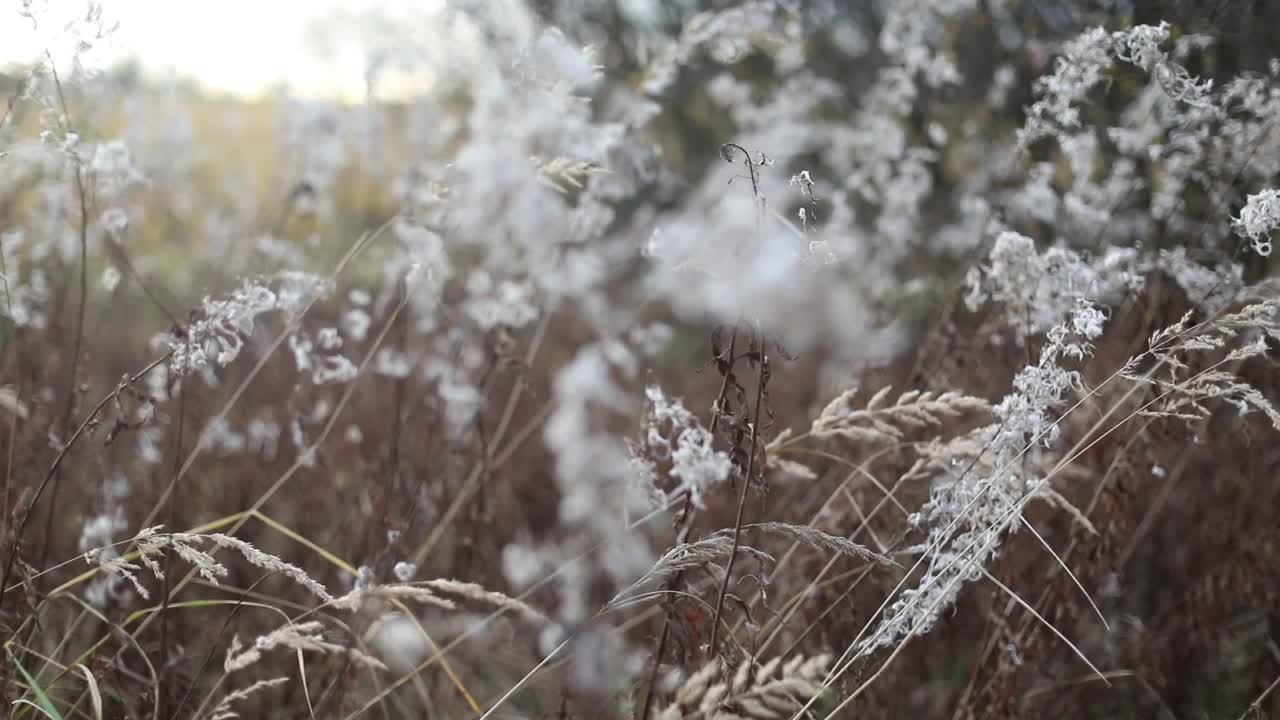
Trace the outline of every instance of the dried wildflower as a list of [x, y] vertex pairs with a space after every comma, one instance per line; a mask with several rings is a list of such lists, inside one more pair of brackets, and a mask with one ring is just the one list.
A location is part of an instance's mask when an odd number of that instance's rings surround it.
[[1082, 389], [1078, 374], [1061, 366], [1064, 361], [1081, 358], [1091, 351], [1090, 342], [1102, 332], [1103, 315], [1091, 305], [1081, 300], [1069, 321], [1053, 329], [1037, 363], [1024, 368], [1014, 380], [1014, 390], [993, 409], [999, 422], [941, 446], [937, 451], [943, 458], [929, 500], [911, 520], [915, 523], [928, 526], [928, 539], [914, 550], [924, 553], [925, 573], [916, 586], [906, 590], [891, 604], [874, 632], [857, 646], [857, 654], [864, 655], [910, 636], [928, 632], [941, 614], [954, 603], [964, 582], [977, 578], [997, 550], [1006, 533], [1020, 526], [1024, 506], [1034, 498], [1051, 496], [1046, 479], [1034, 475], [1034, 466], [1018, 462], [1035, 444], [1049, 445], [1057, 438], [1059, 419], [1055, 412], [1071, 391]]
[[[555, 455], [555, 478], [560, 491], [559, 516], [562, 527], [570, 528], [571, 545], [559, 547], [559, 552], [580, 552], [598, 543], [598, 568], [617, 581], [629, 581], [652, 564], [652, 554], [646, 543], [639, 542], [626, 521], [629, 512], [640, 509], [636, 494], [629, 492], [635, 481], [633, 466], [629, 465], [626, 443], [603, 427], [605, 418], [635, 411], [617, 380], [636, 373], [636, 357], [618, 341], [602, 341], [580, 349], [572, 361], [558, 372], [554, 383], [556, 407], [545, 426], [544, 438]], [[559, 617], [579, 621], [587, 617], [589, 605], [586, 598], [588, 574], [581, 566], [573, 572], [560, 575], [564, 600]]]
[[1040, 98], [1026, 109], [1026, 123], [1018, 133], [1018, 145], [1025, 148], [1040, 138], [1056, 134], [1059, 130], [1076, 128], [1080, 125], [1078, 106], [1091, 90], [1104, 80], [1104, 72], [1112, 66], [1111, 52], [1112, 38], [1101, 28], [1092, 28], [1066, 43], [1051, 75], [1040, 78], [1036, 83], [1036, 93]]
[[226, 299], [217, 300], [205, 298], [202, 308], [202, 316], [185, 327], [182, 335], [163, 335], [158, 341], [173, 351], [168, 366], [171, 373], [181, 376], [213, 366], [220, 367], [235, 361], [244, 346], [244, 339], [253, 333], [259, 315], [275, 310], [295, 315], [307, 304], [328, 290], [328, 281], [304, 273], [284, 272], [274, 277], [275, 289], [270, 286], [272, 280], [254, 283], [247, 280]]
[[1224, 259], [1212, 268], [1195, 262], [1189, 257], [1185, 248], [1178, 247], [1170, 250], [1161, 250], [1156, 263], [1157, 267], [1169, 274], [1195, 304], [1211, 314], [1216, 314], [1230, 304], [1243, 287], [1243, 269], [1242, 264]]
[[1091, 262], [1068, 248], [1052, 247], [1040, 254], [1032, 238], [1005, 230], [996, 237], [987, 265], [972, 269], [966, 279], [969, 290], [964, 302], [972, 310], [977, 310], [985, 301], [1001, 302], [1020, 341], [1028, 336], [1047, 332], [1073, 313], [1080, 298], [1092, 302], [1111, 302], [1139, 285], [1142, 277], [1130, 271], [1132, 258], [1107, 255]]
[[1158, 26], [1138, 25], [1126, 32], [1119, 32], [1112, 34], [1116, 57], [1151, 73], [1158, 64], [1168, 59], [1166, 53], [1159, 48], [1169, 37], [1169, 23], [1161, 22]]
[[685, 408], [680, 400], [671, 400], [654, 384], [645, 389], [649, 409], [642, 453], [661, 462], [669, 462], [671, 466], [670, 475], [679, 484], [667, 493], [671, 497], [688, 491], [691, 500], [697, 507], [705, 507], [705, 495], [711, 489], [727, 480], [732, 472], [732, 464], [726, 452], [714, 448], [712, 435], [691, 412]]
[[1272, 248], [1271, 234], [1280, 226], [1280, 190], [1268, 189], [1249, 195], [1245, 207], [1240, 211], [1240, 216], [1233, 221], [1238, 232], [1250, 240], [1253, 248], [1259, 255], [1266, 256], [1270, 255]]
[[720, 62], [731, 62], [742, 56], [749, 47], [770, 41], [777, 34], [773, 28], [777, 11], [773, 3], [754, 1], [722, 10], [703, 12], [693, 17], [685, 24], [679, 37], [670, 43], [647, 68], [642, 87], [645, 93], [654, 96], [663, 94], [675, 80], [681, 67], [691, 62], [700, 50], [709, 48], [713, 58]]
[[[1108, 72], [1117, 60], [1134, 65], [1152, 76], [1156, 86], [1170, 100], [1181, 103], [1208, 117], [1222, 114], [1211, 98], [1212, 82], [1196, 79], [1160, 46], [1170, 38], [1169, 24], [1162, 22], [1157, 26], [1141, 25], [1108, 34], [1101, 28], [1091, 28], [1065, 44], [1060, 57], [1056, 60], [1054, 73], [1039, 79], [1035, 87], [1037, 101], [1027, 108], [1025, 126], [1018, 131], [1018, 146], [1024, 149], [1037, 140], [1080, 128], [1079, 107], [1094, 88], [1106, 81]], [[1172, 55], [1184, 55], [1187, 44], [1184, 37]]]

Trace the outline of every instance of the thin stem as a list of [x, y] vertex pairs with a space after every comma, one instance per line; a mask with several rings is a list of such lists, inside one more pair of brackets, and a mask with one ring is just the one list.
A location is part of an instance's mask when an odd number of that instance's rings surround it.
[[14, 537], [13, 546], [0, 579], [0, 609], [2, 609], [11, 574], [18, 552], [21, 539], [31, 518], [32, 512], [47, 486], [58, 471], [67, 455], [105, 406], [127, 387], [143, 377], [152, 370], [168, 360], [174, 352], [170, 352], [155, 360], [136, 374], [119, 383], [114, 390], [106, 395], [86, 417], [59, 452], [33, 496]]
[[[87, 238], [89, 219], [88, 199], [84, 177], [83, 165], [78, 155], [72, 154], [75, 172], [74, 179], [79, 208], [78, 240], [79, 244], [79, 291], [74, 338], [67, 384], [67, 400], [63, 415], [60, 432], [64, 435], [70, 431], [72, 416], [75, 406], [77, 379], [84, 337], [84, 321], [87, 303]], [[57, 508], [57, 499], [60, 483], [61, 471], [54, 475], [44, 527], [44, 532], [37, 565], [45, 565], [54, 515]], [[50, 55], [50, 68], [62, 112], [64, 129], [69, 116], [68, 107], [56, 67]]]
[[[161, 686], [156, 689], [158, 699], [167, 711], [168, 702], [163, 690], [169, 663], [168, 639], [169, 635], [169, 621], [168, 612], [171, 599], [169, 582], [173, 559], [173, 553], [165, 553], [165, 573], [162, 579], [162, 587], [161, 604], [159, 609], [160, 631], [160, 650], [161, 666], [159, 674]], [[187, 393], [192, 389], [192, 385], [184, 385], [180, 392], [177, 417], [176, 445], [173, 457], [173, 472], [177, 474], [183, 455], [184, 425]], [[168, 517], [167, 523], [169, 528], [177, 527], [176, 508], [171, 495], [167, 505]]]
[[[655, 651], [653, 663], [646, 692], [639, 717], [640, 720], [648, 720], [651, 707], [655, 692], [662, 659], [670, 638], [674, 602], [664, 615], [664, 622], [658, 645]], [[687, 540], [691, 522], [685, 522], [689, 517], [692, 506], [692, 493], [686, 495], [678, 526], [683, 526], [683, 530], [677, 540], [676, 546], [684, 544]], [[677, 573], [668, 581], [666, 589], [668, 593], [673, 592], [682, 578], [683, 571]]]
[[709, 648], [709, 656], [714, 657], [717, 651], [719, 624], [739, 545], [746, 501], [754, 472], [759, 426], [760, 413], [763, 399], [764, 387], [767, 381], [768, 356], [762, 350], [757, 375], [757, 392], [752, 421], [748, 457], [743, 484], [739, 498], [736, 515], [731, 550], [726, 565], [725, 574], [718, 595], [715, 613], [713, 617], [712, 633]]
[[[656, 688], [659, 670], [670, 636], [673, 615], [670, 609], [664, 615], [663, 629], [654, 657], [654, 661], [639, 720], [648, 720]], [[730, 344], [726, 358], [727, 368], [723, 375], [721, 387], [714, 408], [709, 432], [713, 438], [723, 414], [736, 356], [736, 343], [739, 327], [736, 323], [731, 334]], [[680, 517], [677, 522], [678, 533], [676, 547], [687, 543], [692, 529], [693, 517], [692, 493], [688, 493], [685, 497]], [[665, 588], [668, 593], [673, 592], [683, 578], [683, 571], [679, 571], [669, 580]]]

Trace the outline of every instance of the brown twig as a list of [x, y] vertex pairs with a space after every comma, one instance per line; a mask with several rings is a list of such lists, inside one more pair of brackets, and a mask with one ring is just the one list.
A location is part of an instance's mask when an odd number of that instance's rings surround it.
[[[168, 707], [167, 696], [163, 691], [169, 664], [169, 649], [168, 651], [170, 590], [169, 580], [173, 561], [173, 553], [165, 553], [165, 572], [162, 578], [162, 592], [160, 610], [160, 670], [157, 676], [160, 684], [156, 689], [158, 701], [167, 713]], [[179, 396], [173, 472], [178, 473], [183, 456], [183, 447], [187, 391], [190, 386], [183, 386]], [[168, 502], [168, 527], [177, 527], [176, 508], [171, 495]]]
[[127, 387], [136, 382], [152, 370], [168, 360], [173, 354], [173, 350], [158, 358], [137, 373], [127, 378], [120, 383], [97, 404], [62, 447], [34, 494], [14, 536], [13, 545], [3, 573], [0, 577], [0, 609], [2, 609], [10, 578], [24, 532], [31, 518], [32, 512], [47, 486], [58, 471], [70, 451], [89, 426], [94, 423], [101, 410]]
[[[87, 303], [87, 239], [89, 219], [89, 204], [82, 163], [78, 155], [72, 153], [75, 173], [74, 177], [79, 209], [78, 239], [80, 252], [79, 263], [79, 293], [76, 317], [76, 331], [72, 349], [67, 386], [68, 396], [62, 419], [60, 432], [64, 435], [69, 431], [75, 404], [78, 371], [84, 336], [84, 321]], [[49, 504], [46, 515], [38, 565], [44, 565], [47, 555], [61, 476], [59, 471], [53, 477]], [[53, 58], [49, 55], [50, 69], [62, 111], [62, 121], [64, 133], [69, 112], [62, 86]]]
[[708, 654], [714, 658], [717, 650], [719, 624], [740, 540], [746, 500], [754, 472], [761, 409], [763, 404], [764, 391], [768, 378], [768, 356], [761, 347], [757, 376], [757, 393], [751, 426], [748, 457], [736, 514], [731, 550], [726, 564], [725, 573], [718, 595], [712, 628]]
[[[670, 637], [673, 613], [669, 609], [664, 615], [663, 627], [654, 656], [654, 660], [645, 696], [642, 705], [640, 720], [648, 720], [657, 683], [657, 677]], [[713, 439], [722, 417], [732, 376], [733, 365], [736, 359], [736, 344], [739, 326], [735, 324], [732, 331], [728, 351], [726, 356], [722, 384], [715, 403], [709, 431]], [[685, 496], [681, 512], [676, 524], [677, 530], [676, 546], [687, 543], [692, 529], [694, 514], [692, 500], [692, 494], [688, 492]], [[683, 579], [683, 571], [675, 574], [666, 584], [666, 593], [668, 597]], [[712, 359], [719, 364], [720, 358], [716, 357]]]

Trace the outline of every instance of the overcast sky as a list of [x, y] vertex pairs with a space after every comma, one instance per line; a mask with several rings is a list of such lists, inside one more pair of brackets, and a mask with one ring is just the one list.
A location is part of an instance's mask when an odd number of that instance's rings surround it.
[[[315, 40], [314, 27], [340, 10], [349, 17], [371, 9], [384, 16], [400, 14], [421, 17], [424, 6], [437, 6], [442, 0], [165, 0], [106, 0], [102, 4], [104, 21], [117, 28], [90, 58], [93, 65], [104, 66], [130, 56], [138, 57], [147, 73], [163, 76], [170, 73], [194, 79], [206, 89], [248, 96], [257, 95], [285, 81], [298, 95], [359, 99], [364, 93], [365, 54], [355, 43], [339, 43], [320, 50]], [[76, 39], [63, 30], [68, 21], [83, 14], [86, 3], [81, 0], [33, 0], [29, 3], [41, 19], [37, 27], [19, 14], [23, 0], [5, 0], [9, 6], [0, 17], [0, 66], [27, 62], [51, 48], [60, 65], [66, 63]]]

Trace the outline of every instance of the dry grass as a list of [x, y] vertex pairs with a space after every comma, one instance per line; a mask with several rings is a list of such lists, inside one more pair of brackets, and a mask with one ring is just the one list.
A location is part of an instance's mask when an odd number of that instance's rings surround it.
[[[824, 329], [793, 357], [781, 340], [793, 328], [759, 319], [788, 299], [756, 291], [746, 276], [772, 222], [816, 247], [828, 209], [805, 170], [799, 228], [769, 205], [770, 160], [752, 146], [714, 144], [704, 153], [739, 174], [716, 191], [743, 201], [731, 227], [735, 254], [681, 261], [679, 295], [641, 303], [636, 254], [590, 256], [591, 240], [567, 240], [547, 267], [579, 265], [608, 278], [588, 294], [536, 305], [517, 280], [544, 248], [495, 239], [528, 252], [488, 264], [482, 244], [440, 249], [466, 233], [430, 214], [433, 203], [475, 209], [428, 177], [396, 202], [357, 167], [325, 227], [303, 183], [248, 187], [263, 203], [243, 227], [275, 234], [280, 257], [303, 256], [316, 275], [279, 273], [250, 281], [218, 277], [216, 267], [130, 265], [162, 231], [110, 246], [110, 262], [87, 254], [94, 198], [90, 165], [78, 158], [66, 218], [76, 252], [46, 261], [51, 283], [45, 327], [5, 321], [0, 363], [0, 455], [4, 455], [0, 701], [12, 718], [637, 718], [641, 720], [875, 717], [1262, 717], [1280, 707], [1280, 531], [1278, 527], [1280, 300], [1257, 266], [1208, 289], [1183, 290], [1170, 267], [1151, 258], [1104, 312], [1078, 297], [1055, 329], [1035, 328], [1033, 293], [969, 308], [958, 282], [966, 268], [913, 268], [940, 286], [888, 361], [850, 369], [850, 342]], [[578, 211], [610, 174], [595, 161], [527, 153], [501, 166], [547, 196], [491, 190], [497, 207], [552, 201]], [[742, 23], [745, 43], [763, 53], [782, 37], [752, 30], [766, 2], [691, 22], [644, 79], [653, 84]], [[719, 272], [745, 308], [681, 310]], [[100, 292], [84, 284], [96, 262], [129, 267], [123, 291]], [[1225, 226], [1232, 218], [1215, 197], [1194, 197], [1196, 209]], [[0, 223], [26, 221], [36, 204], [0, 202]], [[57, 126], [66, 132], [81, 109], [62, 100]], [[1077, 269], [1060, 256], [1036, 282]], [[1217, 237], [1203, 243], [1218, 261], [1234, 259]], [[873, 310], [891, 316], [909, 311], [882, 297]], [[147, 188], [146, 207], [165, 204], [165, 188]], [[388, 131], [383, 151], [395, 155], [405, 137]], [[535, 87], [539, 98], [569, 92], [555, 83]], [[1151, 246], [1187, 239], [1166, 227]], [[1052, 232], [1022, 218], [1010, 227]], [[443, 253], [457, 275], [430, 263]], [[1234, 185], [1214, 174], [1206, 188]]]

